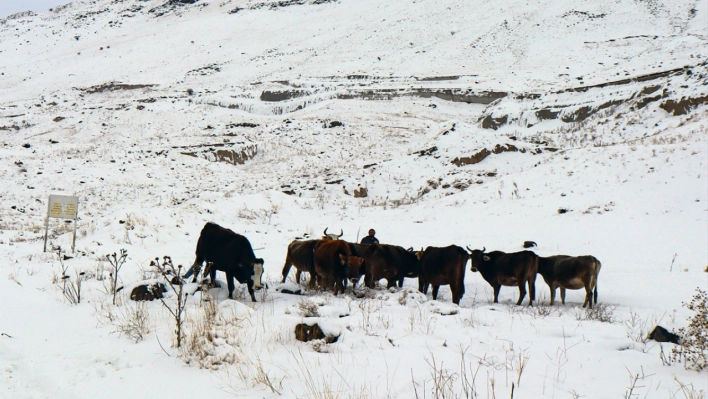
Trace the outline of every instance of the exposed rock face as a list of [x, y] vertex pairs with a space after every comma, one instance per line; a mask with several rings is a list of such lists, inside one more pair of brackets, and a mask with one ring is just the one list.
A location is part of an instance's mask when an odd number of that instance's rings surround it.
[[[660, 108], [675, 116], [688, 114], [692, 108], [708, 103], [708, 96], [702, 89], [689, 96], [680, 96], [681, 89], [692, 85], [698, 86], [707, 84], [706, 71], [706, 62], [700, 64], [588, 86], [574, 87], [554, 92], [517, 94], [501, 97], [501, 100], [490, 104], [480, 121], [483, 128], [496, 130], [505, 125], [513, 124], [526, 128], [545, 120], [560, 120], [566, 123], [582, 122], [602, 110], [625, 104], [632, 110], [640, 109], [656, 102]], [[597, 96], [584, 97], [579, 94], [591, 91]]]
[[497, 144], [491, 151], [484, 148], [478, 152], [468, 157], [464, 157], [458, 158], [453, 159], [452, 163], [458, 166], [466, 165], [475, 164], [480, 162], [493, 153], [494, 154], [499, 154], [503, 152], [518, 152], [516, 151], [526, 152], [525, 148], [520, 150], [517, 147], [511, 144], [501, 145]]
[[207, 144], [185, 147], [172, 147], [181, 150], [181, 154], [196, 157], [203, 158], [213, 162], [224, 162], [236, 165], [241, 165], [253, 158], [257, 155], [258, 149], [256, 144], [249, 144], [245, 145], [233, 144], [217, 143], [215, 144]]

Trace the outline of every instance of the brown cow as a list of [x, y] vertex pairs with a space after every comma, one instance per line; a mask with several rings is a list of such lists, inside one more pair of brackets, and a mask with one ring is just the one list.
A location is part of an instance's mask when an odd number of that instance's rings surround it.
[[294, 240], [288, 246], [286, 258], [282, 271], [283, 283], [286, 281], [290, 269], [293, 265], [297, 268], [296, 277], [296, 282], [300, 284], [302, 272], [308, 272], [310, 275], [310, 280], [309, 285], [313, 286], [315, 281], [314, 258], [315, 249], [325, 241], [323, 240], [303, 240], [305, 241]]
[[498, 303], [498, 297], [502, 285], [507, 286], [518, 286], [520, 294], [516, 305], [520, 305], [523, 299], [526, 295], [526, 285], [528, 282], [529, 290], [529, 306], [533, 305], [533, 300], [535, 300], [535, 284], [536, 274], [538, 270], [538, 256], [534, 253], [530, 251], [523, 251], [509, 254], [499, 251], [493, 251], [485, 254], [486, 248], [479, 250], [472, 250], [468, 247], [470, 252], [471, 266], [471, 271], [475, 272], [479, 271], [484, 279], [491, 285], [494, 291], [494, 303]]
[[353, 255], [349, 243], [342, 241], [325, 241], [315, 249], [314, 258], [315, 271], [321, 284], [325, 286], [330, 286], [334, 285], [334, 294], [337, 295], [339, 291], [344, 292], [345, 284], [346, 279], [358, 279], [360, 276], [360, 271], [361, 267], [364, 262], [363, 258]]
[[308, 240], [295, 240], [290, 243], [287, 251], [285, 263], [282, 270], [282, 283], [285, 283], [291, 266], [295, 266], [297, 270], [296, 275], [296, 282], [300, 284], [302, 272], [307, 272], [311, 275], [309, 285], [313, 286], [315, 282], [316, 278], [314, 267], [314, 254], [315, 250], [322, 242], [332, 240], [338, 240], [343, 234], [343, 229], [338, 236], [336, 233], [327, 233], [327, 227], [323, 233], [322, 239]]
[[465, 291], [464, 281], [466, 265], [469, 255], [462, 247], [453, 245], [446, 247], [427, 247], [424, 251], [418, 252], [420, 274], [419, 275], [419, 290], [426, 295], [430, 284], [433, 284], [433, 299], [437, 299], [438, 292], [440, 285], [450, 285], [450, 289], [452, 293], [452, 302], [458, 305]]
[[539, 260], [538, 272], [550, 287], [551, 294], [550, 299], [550, 306], [554, 303], [556, 287], [560, 287], [562, 304], [565, 304], [565, 289], [571, 289], [575, 290], [585, 288], [586, 295], [583, 307], [589, 304], [589, 308], [593, 308], [593, 289], [594, 291], [594, 303], [597, 304], [597, 280], [601, 267], [600, 261], [591, 255], [574, 257], [563, 255], [557, 255], [548, 257], [540, 257]]
[[414, 278], [419, 276], [419, 271], [418, 258], [416, 254], [412, 249], [408, 250], [400, 246], [381, 244], [370, 244], [364, 254], [365, 260], [365, 268], [366, 275], [365, 282], [369, 288], [373, 288], [376, 282], [382, 278], [386, 278], [388, 282], [387, 288], [395, 287], [397, 283], [401, 288], [403, 284], [404, 277]]

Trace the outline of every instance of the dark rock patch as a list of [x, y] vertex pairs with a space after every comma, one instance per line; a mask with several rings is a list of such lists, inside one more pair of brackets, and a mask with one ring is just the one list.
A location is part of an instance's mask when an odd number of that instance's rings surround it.
[[427, 149], [422, 150], [414, 152], [412, 153], [421, 156], [428, 156], [433, 155], [436, 151], [437, 153], [438, 147], [436, 146], [434, 146]]
[[136, 301], [151, 301], [157, 299], [163, 298], [163, 293], [168, 291], [167, 290], [163, 283], [155, 283], [151, 284], [145, 284], [137, 286], [132, 290], [130, 295], [130, 299]]
[[102, 93], [108, 91], [131, 90], [146, 88], [157, 86], [153, 84], [138, 84], [132, 85], [128, 84], [124, 84], [117, 82], [111, 82], [107, 83], [90, 87], [83, 90], [86, 94]]
[[691, 109], [703, 104], [708, 104], [708, 96], [703, 96], [694, 98], [688, 97], [684, 97], [677, 101], [675, 100], [668, 100], [659, 105], [661, 108], [675, 116], [687, 114]]
[[653, 340], [657, 342], [670, 342], [676, 344], [680, 344], [680, 336], [672, 333], [660, 326], [656, 326], [654, 330], [649, 334], [647, 338]]
[[254, 128], [259, 126], [259, 124], [244, 122], [240, 123], [234, 123], [226, 125], [226, 128], [229, 129], [237, 128], [239, 127]]
[[337, 342], [339, 336], [327, 336], [321, 329], [317, 323], [311, 326], [304, 323], [302, 323], [295, 326], [295, 333], [296, 339], [302, 342], [308, 342], [313, 340], [324, 339], [327, 344]]
[[485, 148], [476, 153], [469, 157], [457, 158], [453, 159], [452, 163], [459, 167], [465, 165], [475, 164], [480, 162], [493, 153], [494, 154], [499, 154], [503, 152], [519, 152], [517, 151], [525, 152], [525, 148], [520, 150], [515, 146], [511, 144], [501, 145], [498, 144], [490, 151]]

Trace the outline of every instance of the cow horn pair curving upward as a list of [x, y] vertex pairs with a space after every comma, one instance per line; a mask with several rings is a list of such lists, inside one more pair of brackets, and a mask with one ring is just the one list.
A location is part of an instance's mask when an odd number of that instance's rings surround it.
[[325, 237], [329, 237], [333, 239], [337, 239], [342, 237], [343, 235], [343, 231], [344, 230], [340, 229], [340, 233], [341, 234], [337, 235], [333, 233], [328, 234], [327, 232], [328, 228], [326, 228], [323, 233], [323, 234]]

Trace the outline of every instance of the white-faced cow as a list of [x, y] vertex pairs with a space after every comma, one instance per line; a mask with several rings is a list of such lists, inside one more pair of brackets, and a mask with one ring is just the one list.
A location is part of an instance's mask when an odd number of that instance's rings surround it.
[[494, 303], [498, 303], [498, 298], [501, 286], [518, 286], [520, 294], [516, 305], [520, 305], [527, 293], [526, 285], [528, 282], [529, 290], [529, 305], [532, 305], [535, 298], [535, 281], [538, 268], [538, 256], [534, 253], [530, 251], [524, 251], [513, 253], [506, 253], [499, 251], [493, 251], [485, 254], [486, 248], [479, 250], [472, 250], [468, 247], [470, 252], [469, 256], [471, 260], [471, 272], [481, 272], [483, 278], [491, 285], [494, 291]]
[[208, 222], [201, 231], [196, 250], [196, 258], [192, 267], [195, 272], [193, 281], [195, 283], [203, 262], [212, 263], [209, 272], [212, 284], [215, 280], [216, 271], [220, 270], [226, 273], [228, 286], [229, 298], [233, 299], [234, 283], [234, 278], [240, 282], [247, 284], [248, 290], [252, 300], [256, 301], [254, 290], [260, 290], [262, 286], [261, 277], [262, 279], [264, 260], [256, 257], [250, 243], [247, 238], [217, 224]]
[[465, 292], [464, 281], [466, 265], [469, 258], [468, 253], [462, 248], [456, 245], [452, 245], [447, 247], [429, 247], [417, 254], [419, 260], [418, 264], [420, 272], [419, 277], [419, 290], [426, 295], [430, 284], [433, 284], [433, 299], [437, 299], [438, 292], [440, 285], [449, 285], [452, 293], [452, 302], [458, 305]]
[[591, 308], [593, 307], [593, 298], [596, 305], [598, 296], [597, 287], [597, 280], [601, 267], [600, 261], [591, 255], [574, 257], [563, 255], [557, 255], [548, 257], [540, 257], [538, 271], [542, 276], [550, 288], [550, 304], [553, 305], [555, 297], [556, 288], [560, 287], [562, 304], [565, 304], [565, 290], [570, 289], [575, 290], [585, 288], [586, 295], [583, 307], [587, 305]]

